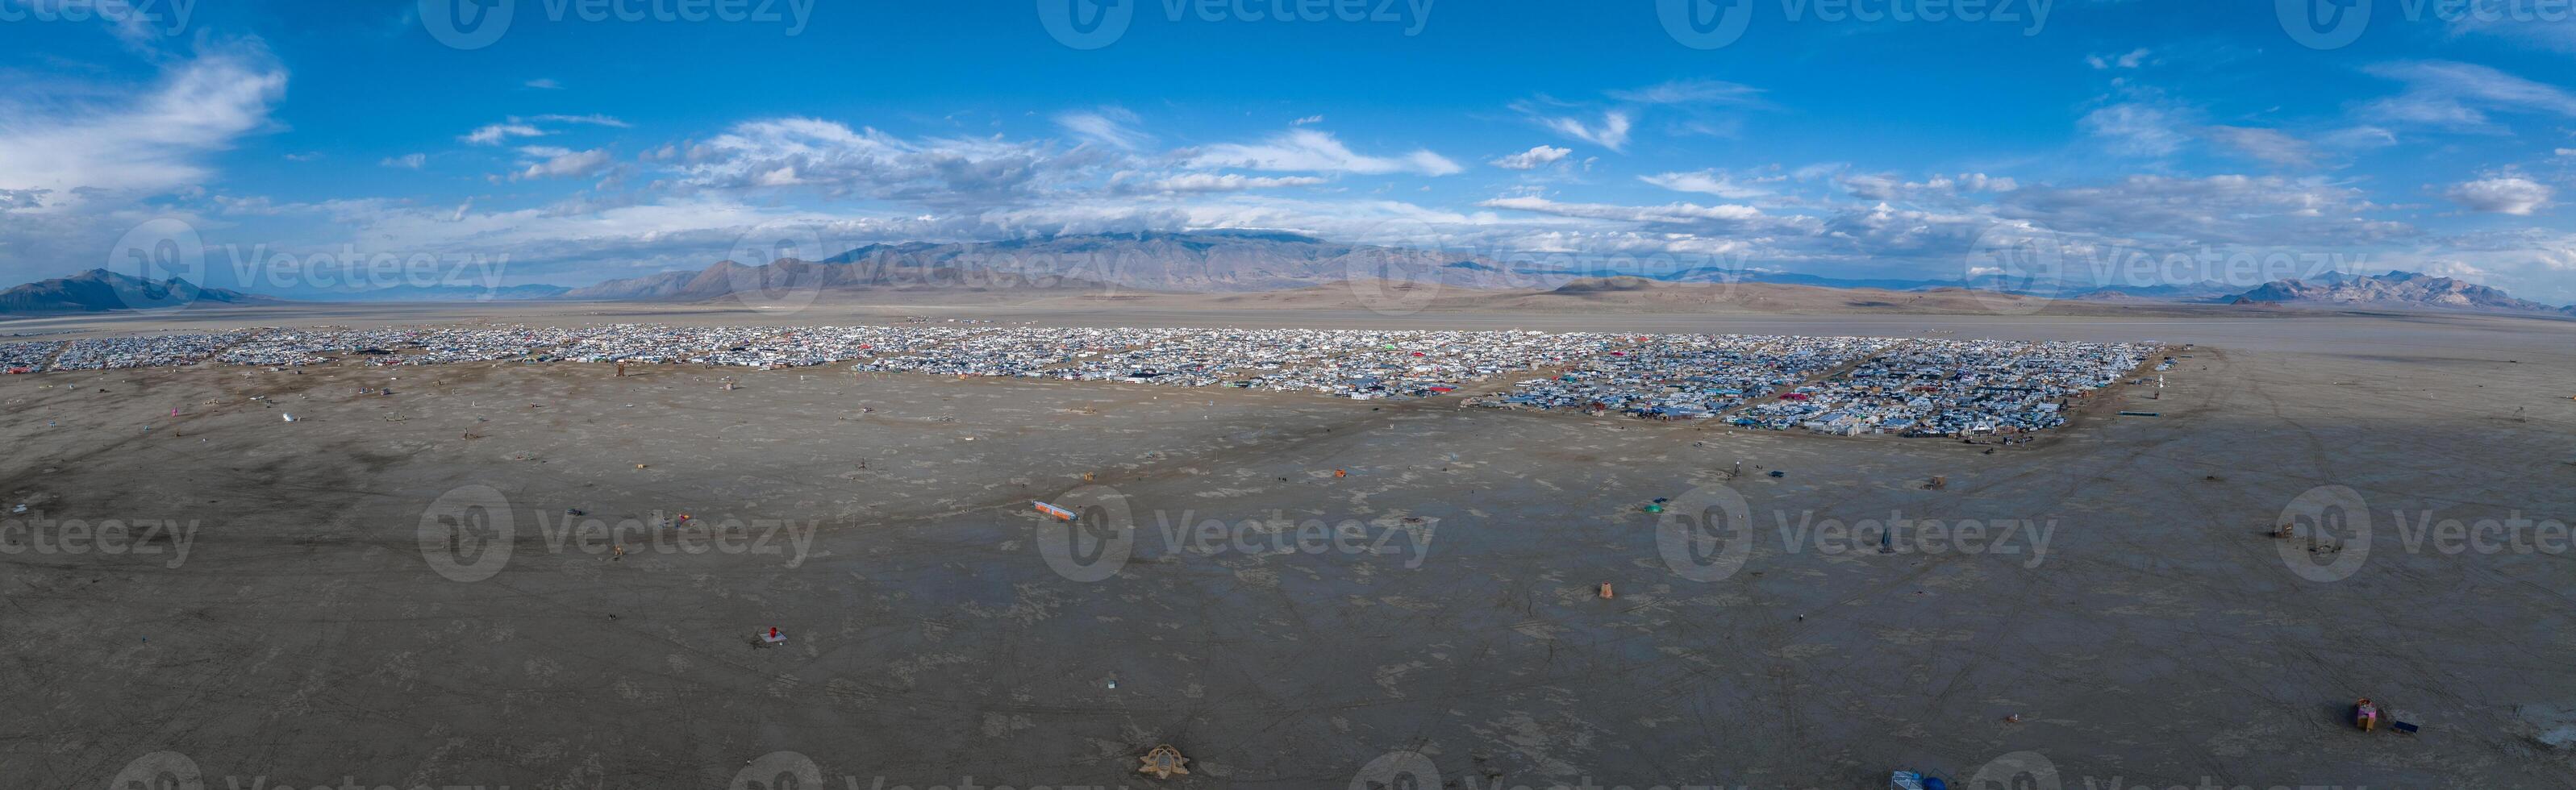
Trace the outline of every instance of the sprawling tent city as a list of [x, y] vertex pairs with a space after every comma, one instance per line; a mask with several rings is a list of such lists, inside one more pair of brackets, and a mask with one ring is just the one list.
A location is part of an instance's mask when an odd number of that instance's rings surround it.
[[343, 790], [1341, 788], [1380, 790], [2576, 788], [2576, 205], [2576, 7], [2540, 0], [1664, 0], [1587, 4], [1531, 0], [381, 0], [0, 0], [0, 754], [0, 788]]

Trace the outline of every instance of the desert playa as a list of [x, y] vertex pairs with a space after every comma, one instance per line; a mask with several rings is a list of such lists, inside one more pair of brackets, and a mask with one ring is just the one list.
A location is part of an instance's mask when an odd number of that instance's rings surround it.
[[[1404, 768], [1452, 787], [1634, 786], [1873, 787], [1903, 768], [1966, 780], [2010, 768], [2066, 786], [2566, 787], [2576, 762], [2576, 632], [2567, 523], [2576, 513], [2576, 323], [2472, 316], [1791, 315], [1435, 310], [994, 307], [830, 304], [798, 310], [395, 306], [18, 321], [0, 329], [56, 338], [279, 325], [475, 326], [496, 323], [857, 324], [909, 315], [1035, 326], [1684, 333], [2156, 343], [2178, 356], [2163, 389], [2121, 385], [2038, 443], [1844, 436], [1467, 406], [1464, 395], [1360, 401], [1287, 392], [861, 371], [584, 363], [167, 367], [0, 376], [0, 587], [13, 670], [0, 677], [0, 760], [13, 786], [96, 786], [158, 753], [183, 754], [207, 784], [777, 788], [779, 774], [834, 786], [1344, 787]], [[2419, 733], [2355, 731], [2346, 709], [2363, 696]], [[1138, 759], [1162, 744], [1189, 756], [1188, 775], [1141, 777]], [[1088, 514], [1070, 525], [1034, 509], [1040, 501]]]

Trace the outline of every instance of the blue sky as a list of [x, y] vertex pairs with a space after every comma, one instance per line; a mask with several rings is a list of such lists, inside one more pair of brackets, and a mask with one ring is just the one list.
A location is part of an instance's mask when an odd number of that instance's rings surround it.
[[[2558, 304], [2576, 300], [2576, 233], [2560, 200], [2576, 186], [2576, 13], [2548, 0], [2366, 0], [2323, 27], [2283, 9], [2338, 0], [2016, 0], [1971, 5], [2007, 19], [1917, 19], [1964, 5], [1950, 0], [1765, 0], [1640, 2], [1013, 0], [901, 3], [487, 0], [290, 3], [115, 0], [0, 0], [0, 279], [22, 281], [133, 261], [136, 249], [188, 248], [173, 264], [199, 281], [289, 292], [302, 282], [275, 269], [387, 258], [477, 262], [506, 283], [576, 283], [708, 264], [785, 226], [830, 248], [882, 241], [991, 239], [1060, 232], [1258, 228], [1494, 254], [1546, 253], [1568, 259], [1686, 261], [1827, 276], [1956, 279], [1993, 263], [1983, 252], [2042, 241], [2075, 280], [2130, 285], [2403, 269], [2464, 277]], [[1675, 15], [1749, 13], [1741, 32], [1666, 24]], [[1051, 33], [1048, 5], [1106, 25]]]

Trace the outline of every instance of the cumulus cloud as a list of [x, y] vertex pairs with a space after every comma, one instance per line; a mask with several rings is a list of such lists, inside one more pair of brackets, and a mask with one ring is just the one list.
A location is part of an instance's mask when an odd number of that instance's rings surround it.
[[2465, 207], [2478, 212], [2526, 216], [2547, 203], [2554, 195], [2554, 189], [2524, 177], [2507, 175], [2475, 180], [2455, 185], [2446, 192], [2445, 196]]
[[1491, 165], [1505, 169], [1518, 170], [1532, 170], [1564, 160], [1572, 153], [1571, 149], [1540, 145], [1525, 151], [1506, 155], [1490, 161]]
[[1826, 222], [1826, 239], [1847, 255], [1866, 258], [1922, 259], [1932, 261], [1937, 268], [1930, 273], [1947, 276], [1961, 270], [1955, 267], [1965, 260], [1978, 235], [1994, 225], [1992, 218], [1980, 214], [1899, 208], [1884, 202], [1840, 210]]
[[2396, 238], [2414, 231], [2402, 223], [2375, 219], [2370, 215], [2379, 208], [2354, 188], [2314, 177], [2224, 175], [2196, 178], [2139, 175], [2103, 184], [2079, 186], [2026, 186], [1996, 198], [1996, 212], [2005, 218], [2026, 220], [2063, 232], [2079, 232], [2119, 238], [2155, 238], [2194, 244], [2329, 245], [2339, 249]]
[[2486, 229], [2428, 240], [2421, 248], [2390, 254], [2392, 268], [2410, 269], [2460, 277], [2506, 289], [2515, 296], [2557, 304], [2576, 302], [2576, 267], [2576, 233], [2541, 228], [2521, 227]]
[[740, 123], [684, 152], [677, 166], [683, 186], [701, 189], [749, 189], [791, 187], [810, 189], [828, 196], [918, 200], [939, 205], [985, 206], [1022, 198], [1039, 189], [1079, 177], [1103, 160], [1089, 153], [1060, 151], [1044, 144], [992, 138], [938, 138], [906, 139], [871, 128], [854, 129], [839, 122], [809, 118], [773, 118]]
[[1359, 155], [1327, 132], [1309, 129], [1294, 129], [1256, 143], [1211, 145], [1201, 149], [1187, 159], [1189, 166], [1204, 168], [1232, 167], [1272, 171], [1344, 173], [1372, 175], [1408, 172], [1436, 176], [1455, 174], [1464, 169], [1452, 161], [1426, 149], [1395, 157]]
[[400, 156], [386, 158], [380, 161], [380, 166], [387, 167], [418, 170], [424, 166], [426, 161], [426, 155], [421, 153], [413, 153]]

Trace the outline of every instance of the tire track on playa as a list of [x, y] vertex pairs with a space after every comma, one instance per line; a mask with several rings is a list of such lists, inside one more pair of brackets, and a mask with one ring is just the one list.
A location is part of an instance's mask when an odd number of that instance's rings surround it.
[[[2135, 533], [2115, 533], [2105, 537], [2116, 542], [2119, 553], [2098, 558], [2070, 557], [2076, 563], [2156, 579], [2168, 587], [2207, 584], [2210, 580], [2156, 567], [2170, 564], [2163, 553], [2150, 548], [2145, 541], [2170, 539], [2151, 530]], [[2201, 490], [2183, 479], [2192, 463], [2207, 464], [2197, 459], [2163, 466], [2141, 463], [2146, 458], [2168, 457], [2175, 431], [2141, 441], [2116, 468], [2146, 471], [2150, 477], [2170, 477], [2163, 485], [2181, 490], [2171, 502], [2197, 513], [2202, 524], [2232, 524], [2237, 520], [2220, 517], [2195, 494]], [[2203, 631], [2167, 617], [2150, 620], [2128, 619], [2120, 622], [2122, 630], [2137, 633], [2139, 624], [2151, 625], [2161, 638], [2130, 637], [2133, 650], [2157, 656], [2175, 667], [2194, 667], [2220, 652], [2201, 647], [2195, 639], [2175, 638], [2176, 634], [2205, 635]], [[2233, 771], [2186, 731], [2158, 730], [2176, 755], [2189, 755], [2202, 776], [2221, 777], [2232, 783]], [[2199, 681], [2206, 686], [2232, 688], [2241, 694], [2261, 699], [2274, 696], [2231, 673], [2199, 673]], [[2194, 415], [2214, 413], [2218, 408], [2214, 394], [2226, 391], [2212, 388], [2205, 390], [2189, 410]], [[2239, 544], [2252, 538], [2253, 529], [2248, 528], [2245, 535], [2218, 535]], [[2174, 520], [2168, 533], [2190, 532], [2185, 520]], [[2148, 565], [2117, 561], [2116, 556], [2150, 561]], [[2155, 469], [2174, 469], [2174, 475], [2154, 474]], [[2226, 377], [2223, 367], [2212, 379]], [[2217, 357], [2219, 352], [2211, 350], [2202, 352]]]

